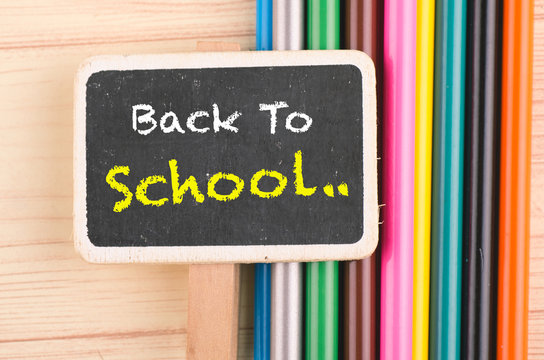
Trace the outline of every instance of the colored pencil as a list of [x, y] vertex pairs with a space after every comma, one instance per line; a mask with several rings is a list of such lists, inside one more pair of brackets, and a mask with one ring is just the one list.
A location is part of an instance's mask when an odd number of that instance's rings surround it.
[[[377, 305], [379, 300], [377, 292], [377, 264], [376, 253], [367, 259], [359, 261], [343, 262], [344, 281], [343, 334], [343, 359], [376, 359], [378, 343], [377, 328], [377, 321], [379, 321]], [[371, 57], [376, 67], [376, 76], [380, 80], [383, 36], [383, 8], [377, 0], [348, 0], [345, 9], [345, 48], [362, 50]], [[377, 90], [378, 101], [381, 105], [380, 86]], [[381, 118], [381, 110], [378, 104], [378, 118]], [[379, 87], [382, 81], [377, 81]]]
[[533, 26], [533, 0], [505, 0], [503, 24], [501, 136], [500, 200], [499, 213], [499, 257], [498, 278], [497, 359], [527, 359], [528, 333], [529, 247], [531, 134]]
[[[303, 263], [277, 263], [272, 265], [271, 284], [271, 322], [270, 351], [271, 359], [301, 359], [303, 352]], [[302, 50], [304, 46], [304, 0], [274, 0], [273, 7], [273, 50]]]
[[256, 264], [255, 269], [254, 322], [254, 359], [265, 360], [270, 359], [270, 316], [271, 284], [271, 268], [270, 264]]
[[467, 4], [467, 30], [465, 138], [465, 159], [463, 229], [463, 260], [461, 338], [461, 359], [496, 359], [496, 299], [497, 287], [496, 283], [498, 240], [498, 234], [500, 123], [501, 28], [500, 19], [501, 0], [475, 0]]
[[340, 45], [340, 4], [339, 0], [308, 0], [307, 9], [307, 45], [309, 50], [328, 49], [339, 49]]
[[344, 278], [344, 293], [343, 324], [344, 329], [343, 338], [343, 359], [376, 359], [377, 339], [377, 323], [378, 319], [377, 312], [376, 279], [377, 274], [376, 267], [376, 255], [370, 256], [370, 258], [358, 261], [351, 261], [343, 264]]
[[326, 262], [317, 262], [307, 263], [306, 272], [307, 272], [306, 283], [306, 339], [305, 353], [306, 359], [334, 360], [338, 358], [338, 262], [334, 261], [328, 261]]
[[384, 49], [383, 72], [384, 81], [383, 164], [383, 186], [384, 216], [381, 257], [380, 359], [398, 359], [412, 356], [413, 276], [414, 212], [414, 159], [416, 47], [416, 0], [385, 0], [384, 5]]
[[256, 0], [256, 50], [272, 50], [273, 42], [272, 26], [273, 22], [272, 16], [273, 14], [273, 4], [272, 0]]
[[[271, 264], [256, 264], [255, 269], [254, 324], [254, 359], [259, 360], [268, 360], [270, 357], [270, 322], [271, 280]], [[256, 46], [257, 50], [272, 50], [272, 15], [273, 11], [272, 6], [272, 0], [257, 0], [256, 7], [257, 7], [256, 30]]]
[[462, 0], [437, 0], [436, 5], [435, 30], [435, 49], [433, 147], [432, 182], [431, 265], [429, 358], [443, 360], [460, 358], [462, 251], [463, 169], [465, 77], [465, 48], [466, 2]]
[[433, 76], [434, 56], [434, 23], [435, 7], [434, 0], [419, 0], [417, 4], [416, 72], [415, 137], [415, 178], [414, 201], [414, 291], [413, 314], [413, 359], [424, 360], [428, 358], [429, 294], [430, 270], [430, 242], [432, 155]]
[[303, 352], [303, 329], [302, 325], [303, 319], [303, 263], [278, 263], [272, 265], [272, 288], [271, 311], [271, 327], [270, 350], [271, 359], [301, 359]]
[[275, 0], [273, 4], [273, 50], [300, 50], [304, 49], [304, 36], [305, 16], [304, 12], [305, 8], [305, 4], [304, 0]]
[[[339, 269], [338, 262], [329, 261], [323, 262], [308, 263], [306, 269], [306, 330], [305, 353], [306, 359], [338, 359], [338, 283]], [[340, 0], [308, 0], [308, 11], [307, 43], [309, 49], [338, 49], [340, 44]]]

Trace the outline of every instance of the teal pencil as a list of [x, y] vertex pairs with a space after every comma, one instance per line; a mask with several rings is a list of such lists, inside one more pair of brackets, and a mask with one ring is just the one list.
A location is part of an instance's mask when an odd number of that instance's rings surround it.
[[466, 0], [437, 0], [436, 4], [435, 31], [435, 59], [433, 129], [432, 200], [431, 249], [431, 266], [429, 359], [451, 360], [460, 358], [460, 325], [462, 264], [463, 176], [465, 55], [466, 13]]

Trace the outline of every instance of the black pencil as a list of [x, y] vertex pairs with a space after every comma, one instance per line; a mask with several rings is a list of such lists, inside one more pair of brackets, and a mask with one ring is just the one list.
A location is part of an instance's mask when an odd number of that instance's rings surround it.
[[466, 113], [465, 134], [465, 175], [463, 253], [463, 274], [461, 359], [494, 359], [496, 352], [496, 324], [498, 233], [500, 138], [501, 54], [502, 0], [475, 0], [467, 3]]

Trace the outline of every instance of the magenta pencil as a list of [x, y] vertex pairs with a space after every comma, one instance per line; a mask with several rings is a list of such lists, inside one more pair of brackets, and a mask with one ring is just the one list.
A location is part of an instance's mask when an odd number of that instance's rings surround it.
[[384, 52], [383, 67], [384, 85], [383, 164], [383, 228], [381, 266], [380, 355], [384, 360], [409, 358], [412, 354], [413, 268], [414, 201], [415, 76], [416, 72], [416, 0], [384, 0]]

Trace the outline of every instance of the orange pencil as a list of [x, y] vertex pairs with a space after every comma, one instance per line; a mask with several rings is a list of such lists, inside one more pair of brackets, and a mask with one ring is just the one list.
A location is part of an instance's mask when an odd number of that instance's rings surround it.
[[527, 359], [528, 331], [529, 248], [530, 188], [531, 113], [532, 97], [533, 7], [533, 0], [505, 0], [504, 5], [502, 98], [500, 206], [499, 238], [498, 300], [497, 359]]

